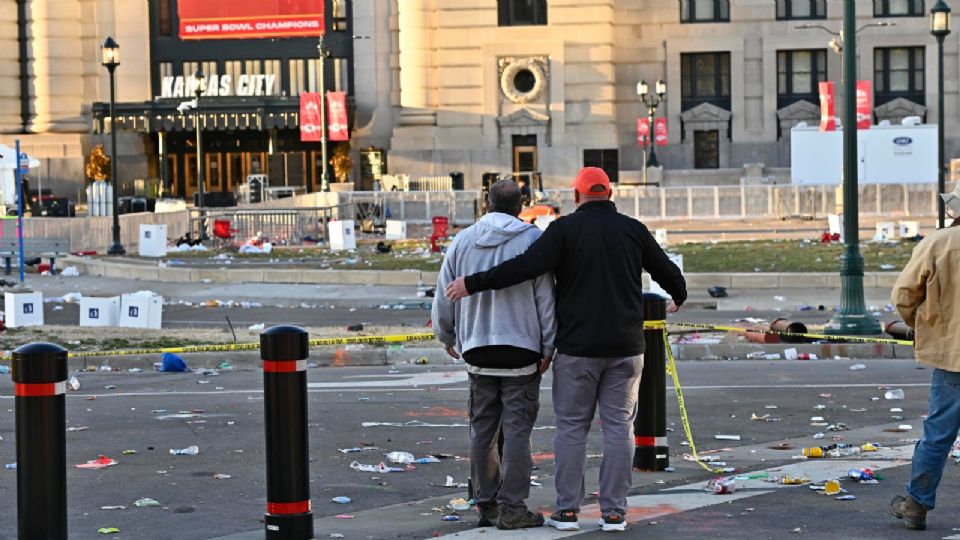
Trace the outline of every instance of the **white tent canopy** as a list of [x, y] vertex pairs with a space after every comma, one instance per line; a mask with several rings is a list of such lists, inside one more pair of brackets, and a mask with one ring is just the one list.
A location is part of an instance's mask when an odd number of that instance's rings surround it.
[[[18, 167], [18, 162], [15, 148], [3, 145], [0, 145], [0, 170], [14, 170]], [[28, 156], [30, 169], [40, 167], [40, 161], [34, 158]]]

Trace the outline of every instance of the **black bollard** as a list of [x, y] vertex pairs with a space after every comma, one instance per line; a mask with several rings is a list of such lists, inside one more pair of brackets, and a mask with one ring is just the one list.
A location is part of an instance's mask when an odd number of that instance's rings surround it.
[[307, 384], [306, 366], [309, 355], [309, 342], [307, 330], [294, 326], [275, 326], [261, 333], [261, 357], [263, 363], [266, 441], [267, 506], [265, 517], [266, 538], [270, 540], [307, 540], [315, 537], [309, 489], [309, 468]]
[[32, 343], [15, 349], [12, 356], [12, 379], [14, 383], [16, 428], [18, 538], [22, 539], [67, 540], [66, 441], [65, 399], [67, 374], [67, 350], [51, 343]]
[[[669, 450], [666, 433], [666, 355], [664, 339], [665, 329], [649, 329], [644, 330], [645, 344], [645, 356], [638, 398], [638, 413], [634, 423], [635, 439], [634, 469], [644, 471], [664, 471], [669, 465]], [[658, 295], [647, 292], [644, 296], [644, 317], [646, 321], [665, 321], [667, 300]]]

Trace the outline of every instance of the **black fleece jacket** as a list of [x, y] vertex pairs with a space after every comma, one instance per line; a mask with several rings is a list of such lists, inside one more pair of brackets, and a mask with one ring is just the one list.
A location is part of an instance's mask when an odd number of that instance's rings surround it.
[[687, 298], [686, 284], [680, 269], [670, 261], [643, 223], [618, 212], [612, 201], [593, 201], [581, 205], [575, 213], [562, 217], [551, 224], [543, 235], [522, 254], [489, 270], [468, 276], [465, 281], [470, 294], [486, 290], [498, 290], [529, 280], [548, 272], [553, 272], [556, 280], [557, 349], [560, 354], [583, 357], [621, 357], [638, 355], [644, 352], [643, 324], [644, 316], [641, 275], [643, 268], [670, 294], [677, 305], [681, 305]]

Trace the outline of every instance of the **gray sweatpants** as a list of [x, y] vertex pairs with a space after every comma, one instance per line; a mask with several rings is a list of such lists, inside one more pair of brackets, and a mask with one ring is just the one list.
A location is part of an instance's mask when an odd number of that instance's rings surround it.
[[[530, 491], [530, 477], [533, 465], [531, 454], [531, 435], [539, 410], [540, 373], [517, 377], [502, 377], [470, 374], [470, 402], [471, 476], [474, 482], [476, 500], [478, 504], [496, 503], [515, 508], [523, 508]], [[503, 450], [502, 457], [498, 455], [498, 444], [502, 428]]]
[[557, 354], [553, 364], [553, 396], [557, 426], [555, 443], [557, 511], [579, 511], [583, 501], [587, 437], [598, 407], [603, 433], [603, 456], [600, 469], [600, 506], [602, 512], [626, 511], [628, 493], [632, 483], [632, 466], [635, 447], [633, 423], [637, 413], [637, 402], [640, 379], [643, 367], [643, 355], [618, 358], [585, 358]]

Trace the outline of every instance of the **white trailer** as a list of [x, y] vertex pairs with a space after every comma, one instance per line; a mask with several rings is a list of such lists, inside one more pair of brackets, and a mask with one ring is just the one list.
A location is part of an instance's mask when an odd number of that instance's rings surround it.
[[[937, 125], [913, 125], [875, 126], [858, 132], [858, 179], [861, 184], [935, 183], [937, 179]], [[843, 158], [843, 131], [821, 132], [818, 127], [809, 127], [801, 125], [791, 130], [791, 163], [792, 183], [802, 185], [820, 185], [839, 184], [842, 178]]]

